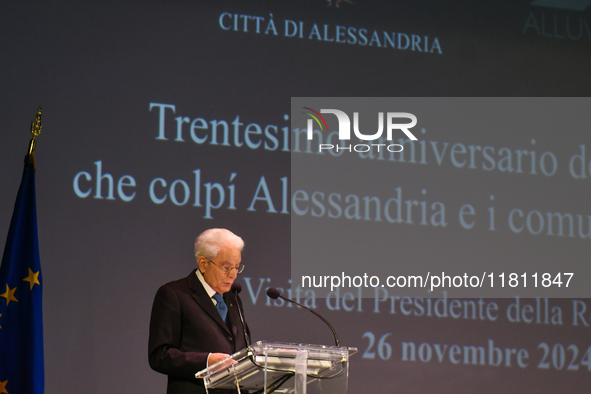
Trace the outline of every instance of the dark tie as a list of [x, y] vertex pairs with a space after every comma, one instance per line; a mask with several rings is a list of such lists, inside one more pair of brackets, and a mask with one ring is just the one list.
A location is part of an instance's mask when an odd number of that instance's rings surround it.
[[217, 302], [216, 307], [221, 316], [223, 321], [224, 321], [225, 323], [228, 310], [228, 308], [224, 300], [222, 295], [218, 293], [216, 293], [213, 297], [216, 301]]

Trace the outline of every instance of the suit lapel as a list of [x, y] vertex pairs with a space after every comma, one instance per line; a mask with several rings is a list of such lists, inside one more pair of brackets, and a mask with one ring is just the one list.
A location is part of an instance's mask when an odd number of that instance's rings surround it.
[[213, 319], [217, 322], [219, 326], [223, 328], [226, 332], [231, 333], [227, 325], [222, 319], [220, 314], [209, 297], [206, 291], [196, 275], [196, 269], [187, 277], [189, 283], [189, 287], [193, 292], [192, 297], [205, 311]]

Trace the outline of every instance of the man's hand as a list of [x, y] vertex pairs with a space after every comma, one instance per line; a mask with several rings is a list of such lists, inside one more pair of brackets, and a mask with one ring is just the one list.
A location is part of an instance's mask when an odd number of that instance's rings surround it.
[[[229, 357], [230, 356], [229, 354], [219, 353], [210, 353], [207, 360], [208, 364], [208, 367], [216, 363]], [[232, 365], [230, 364], [235, 363], [235, 360], [228, 360], [227, 366], [224, 364], [222, 367], [222, 369], [226, 367]]]

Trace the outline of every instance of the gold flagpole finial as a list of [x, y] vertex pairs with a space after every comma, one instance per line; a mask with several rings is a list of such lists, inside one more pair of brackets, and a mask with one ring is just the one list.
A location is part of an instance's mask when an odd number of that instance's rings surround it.
[[41, 133], [42, 125], [42, 106], [40, 105], [38, 109], [37, 113], [34, 119], [31, 123], [31, 132], [35, 137], [39, 135]]
[[29, 163], [35, 165], [34, 154], [36, 143], [36, 137], [41, 133], [42, 127], [42, 108], [40, 104], [36, 115], [31, 123], [31, 128], [30, 130], [33, 135], [29, 145], [28, 158]]

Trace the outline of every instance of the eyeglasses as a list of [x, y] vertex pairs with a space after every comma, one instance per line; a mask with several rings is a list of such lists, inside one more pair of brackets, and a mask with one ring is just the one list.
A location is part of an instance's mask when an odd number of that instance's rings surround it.
[[229, 274], [233, 271], [231, 270], [235, 270], [237, 274], [238, 274], [242, 273], [245, 267], [244, 265], [235, 266], [229, 267], [231, 266], [223, 266], [216, 263], [208, 259], [207, 260], [208, 262], [213, 264], [222, 269], [222, 270], [225, 274]]

